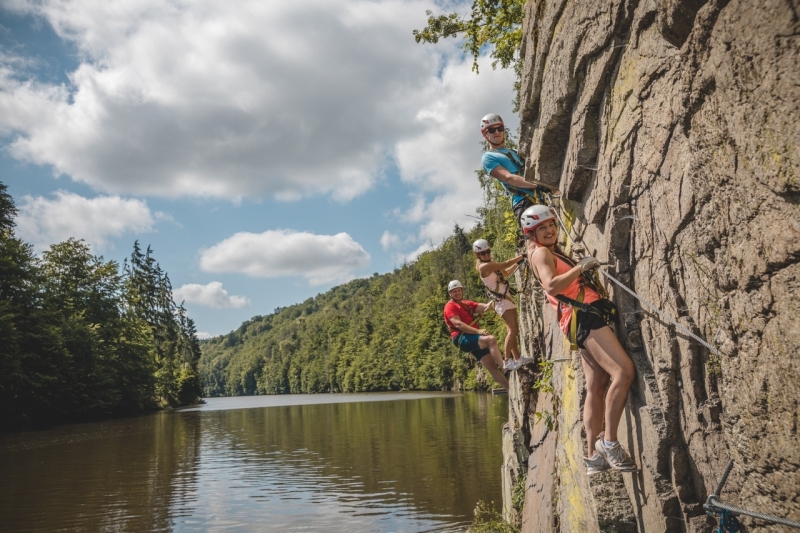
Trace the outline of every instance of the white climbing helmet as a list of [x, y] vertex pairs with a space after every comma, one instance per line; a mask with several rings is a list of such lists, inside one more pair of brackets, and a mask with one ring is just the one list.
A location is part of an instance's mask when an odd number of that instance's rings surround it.
[[522, 229], [525, 234], [532, 234], [536, 227], [549, 220], [557, 218], [554, 208], [543, 205], [533, 205], [525, 210], [521, 216], [520, 222]]
[[449, 292], [457, 288], [463, 288], [461, 282], [458, 280], [453, 280], [449, 282], [448, 287], [448, 292]]
[[477, 254], [483, 252], [490, 251], [490, 246], [487, 240], [483, 239], [477, 239], [473, 244], [473, 251]]
[[499, 115], [494, 113], [490, 113], [485, 116], [481, 119], [481, 133], [485, 133], [488, 128], [494, 125], [504, 125], [503, 119]]

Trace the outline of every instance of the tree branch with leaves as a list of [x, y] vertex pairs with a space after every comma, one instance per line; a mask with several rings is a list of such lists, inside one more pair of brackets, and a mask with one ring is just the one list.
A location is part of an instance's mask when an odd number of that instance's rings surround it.
[[492, 49], [490, 55], [494, 60], [491, 67], [496, 68], [498, 64], [503, 68], [508, 68], [516, 65], [522, 38], [522, 28], [524, 0], [474, 0], [469, 16], [453, 13], [435, 16], [431, 10], [425, 12], [428, 16], [427, 26], [421, 30], [412, 30], [416, 43], [437, 43], [441, 39], [462, 35], [464, 39], [463, 50], [473, 56], [473, 71], [479, 72], [478, 59], [487, 46]]

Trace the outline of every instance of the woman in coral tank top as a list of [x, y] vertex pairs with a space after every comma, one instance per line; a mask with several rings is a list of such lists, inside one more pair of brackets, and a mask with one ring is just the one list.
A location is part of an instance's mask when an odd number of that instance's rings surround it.
[[583, 274], [600, 265], [594, 257], [585, 257], [577, 264], [563, 254], [558, 246], [558, 230], [555, 211], [548, 206], [536, 205], [527, 209], [520, 219], [525, 237], [529, 261], [541, 284], [551, 305], [556, 309], [561, 329], [580, 350], [583, 369], [586, 379], [587, 394], [584, 406], [583, 418], [588, 442], [588, 457], [584, 458], [588, 476], [611, 468], [625, 472], [637, 471], [637, 467], [617, 439], [617, 431], [631, 385], [635, 376], [634, 364], [619, 342], [609, 323], [609, 317], [617, 313], [614, 304], [601, 296]]

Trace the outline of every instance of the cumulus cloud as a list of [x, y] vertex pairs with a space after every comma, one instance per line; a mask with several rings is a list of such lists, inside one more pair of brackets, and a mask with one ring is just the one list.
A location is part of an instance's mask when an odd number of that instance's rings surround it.
[[201, 252], [200, 264], [202, 271], [218, 273], [242, 273], [253, 277], [270, 278], [289, 276], [302, 276], [313, 286], [346, 281], [355, 277], [355, 272], [369, 265], [370, 256], [349, 234], [323, 235], [287, 230], [274, 230], [258, 234], [245, 232], [237, 233], [221, 242]]
[[452, 39], [434, 47], [414, 44], [410, 29], [425, 26], [425, 9], [435, 9], [433, 1], [307, 0], [303, 2], [245, 2], [128, 0], [100, 3], [90, 0], [16, 0], [5, 8], [31, 13], [44, 20], [80, 51], [81, 63], [69, 76], [68, 86], [24, 78], [9, 60], [0, 69], [0, 132], [13, 138], [8, 150], [17, 159], [53, 166], [53, 171], [101, 190], [117, 193], [173, 196], [208, 196], [238, 199], [247, 196], [273, 196], [289, 200], [309, 194], [327, 193], [346, 200], [368, 190], [382, 175], [396, 140], [416, 132], [413, 118], [426, 103], [426, 87], [437, 82], [442, 52], [457, 49]]
[[203, 331], [204, 332], [198, 332], [196, 333], [196, 337], [200, 340], [204, 340], [209, 339], [215, 337], [211, 334]]
[[90, 199], [70, 192], [58, 191], [53, 199], [42, 197], [23, 196], [19, 209], [17, 221], [17, 235], [40, 249], [72, 237], [84, 240], [97, 249], [101, 249], [109, 245], [109, 239], [128, 233], [134, 234], [153, 231], [156, 219], [164, 217], [158, 213], [152, 213], [144, 201], [133, 199], [125, 199], [118, 196], [102, 196]]
[[518, 126], [518, 119], [511, 111], [513, 71], [492, 71], [488, 59], [481, 62], [481, 75], [477, 76], [470, 70], [471, 60], [452, 61], [444, 70], [438, 82], [426, 88], [426, 100], [429, 104], [421, 108], [415, 117], [415, 121], [419, 126], [417, 135], [404, 138], [397, 142], [395, 156], [402, 179], [416, 188], [419, 192], [412, 206], [400, 215], [409, 225], [418, 225], [417, 240], [420, 246], [406, 257], [412, 260], [451, 234], [455, 223], [467, 229], [476, 225], [475, 210], [482, 202], [483, 198], [475, 172], [479, 168], [482, 152], [479, 125], [480, 118], [491, 111], [501, 114], [512, 133]]
[[222, 287], [222, 283], [214, 281], [206, 285], [194, 284], [186, 284], [177, 289], [173, 290], [173, 295], [176, 301], [184, 301], [202, 306], [218, 309], [229, 308], [240, 308], [250, 305], [250, 301], [247, 297], [241, 296], [232, 296]]
[[425, 11], [469, 10], [470, 2], [426, 0], [308, 0], [304, 2], [128, 0], [100, 3], [89, 0], [13, 0], [5, 8], [36, 15], [77, 48], [80, 66], [68, 73], [69, 83], [61, 86], [38, 78], [25, 61], [0, 54], [0, 134], [11, 140], [6, 150], [17, 159], [52, 166], [53, 172], [113, 194], [220, 197], [231, 199], [273, 197], [289, 201], [316, 194], [347, 201], [369, 189], [395, 165], [416, 196], [413, 206], [402, 214], [408, 230], [394, 229], [399, 247], [418, 248], [407, 256], [409, 260], [450, 234], [454, 223], [470, 228], [476, 221], [470, 217], [483, 199], [473, 172], [480, 164], [479, 118], [488, 112], [500, 112], [513, 130], [517, 125], [511, 110], [513, 71], [492, 70], [488, 60], [482, 61], [481, 76], [471, 72], [471, 58], [464, 58], [455, 39], [446, 39], [435, 45], [415, 44], [410, 30], [425, 26]]

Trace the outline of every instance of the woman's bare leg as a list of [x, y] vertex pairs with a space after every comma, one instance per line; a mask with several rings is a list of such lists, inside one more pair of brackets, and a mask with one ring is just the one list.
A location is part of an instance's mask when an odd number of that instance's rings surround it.
[[608, 441], [616, 441], [618, 427], [627, 399], [629, 389], [635, 376], [635, 368], [632, 361], [620, 344], [612, 329], [607, 326], [596, 330], [592, 330], [584, 344], [594, 360], [611, 378], [611, 383], [606, 394], [605, 403], [605, 431], [604, 438]]
[[603, 429], [603, 423], [605, 407], [604, 398], [609, 381], [609, 374], [601, 368], [588, 351], [584, 349], [581, 352], [582, 365], [586, 380], [587, 395], [584, 403], [583, 420], [585, 428], [588, 448], [587, 457], [593, 457], [595, 453], [595, 442], [599, 434]]
[[506, 325], [507, 333], [504, 344], [505, 355], [513, 357], [515, 360], [519, 360], [520, 356], [517, 339], [519, 329], [518, 324], [517, 310], [514, 308], [505, 311], [501, 316]]

